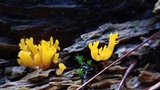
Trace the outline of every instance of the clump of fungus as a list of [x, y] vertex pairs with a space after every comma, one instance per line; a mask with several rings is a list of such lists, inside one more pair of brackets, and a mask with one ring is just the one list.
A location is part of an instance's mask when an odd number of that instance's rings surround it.
[[18, 56], [19, 58], [17, 60], [20, 65], [31, 67], [39, 66], [40, 68], [44, 70], [48, 69], [51, 65], [51, 64], [55, 64], [58, 63], [59, 53], [57, 53], [57, 50], [60, 50], [59, 43], [59, 42], [56, 38], [55, 43], [53, 43], [53, 39], [54, 38], [50, 37], [50, 41], [47, 41], [43, 40], [39, 43], [41, 44], [35, 45], [32, 37], [28, 39], [21, 39], [20, 44], [19, 42], [20, 49], [20, 53], [19, 51]]
[[108, 46], [105, 45], [104, 47], [100, 47], [100, 49], [98, 49], [99, 41], [93, 42], [93, 45], [92, 43], [88, 43], [90, 44], [88, 45], [90, 49], [92, 58], [97, 61], [101, 61], [106, 60], [110, 58], [113, 52], [115, 46], [118, 42], [117, 43], [116, 39], [118, 36], [118, 32], [114, 33], [112, 35], [112, 32], [109, 36], [109, 41]]
[[66, 68], [66, 67], [63, 63], [59, 63], [59, 68], [60, 69], [56, 70], [56, 74], [59, 75], [61, 75]]

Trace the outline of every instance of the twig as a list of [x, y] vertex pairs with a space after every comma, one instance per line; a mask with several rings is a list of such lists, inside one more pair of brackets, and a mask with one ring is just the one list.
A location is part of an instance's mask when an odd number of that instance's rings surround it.
[[157, 32], [144, 41], [137, 46], [132, 50], [121, 57], [106, 67], [94, 76], [88, 80], [88, 81], [83, 84], [78, 88], [75, 90], [79, 90], [90, 82], [102, 73], [109, 68], [118, 62], [122, 60], [122, 59], [130, 54], [141, 46], [148, 41], [160, 33], [160, 31]]
[[123, 85], [124, 87], [124, 83], [127, 77], [131, 72], [136, 65], [137, 64], [137, 60], [134, 59], [132, 64], [129, 66], [124, 75], [119, 85], [118, 90], [123, 90], [121, 89], [122, 87]]
[[159, 82], [153, 86], [147, 90], [156, 90], [160, 89], [160, 82]]

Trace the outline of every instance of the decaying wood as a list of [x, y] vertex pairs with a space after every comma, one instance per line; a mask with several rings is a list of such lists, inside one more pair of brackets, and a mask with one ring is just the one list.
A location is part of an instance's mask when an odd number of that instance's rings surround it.
[[[121, 53], [118, 55], [123, 55], [130, 51], [130, 48], [127, 48], [128, 44], [130, 47], [131, 45], [135, 46], [140, 43], [139, 42], [144, 40], [149, 37], [151, 32], [152, 33], [159, 31], [159, 27], [155, 26], [159, 24], [158, 19], [154, 18], [150, 18], [152, 19], [143, 20], [142, 22], [138, 20], [139, 24], [139, 28], [137, 25], [136, 29], [131, 26], [131, 22], [130, 22], [119, 24], [115, 24], [115, 28], [114, 25], [108, 24], [106, 24], [94, 31], [93, 32], [82, 35], [81, 38], [82, 38], [83, 35], [83, 40], [81, 41], [87, 40], [82, 44], [86, 45], [86, 47], [77, 47], [77, 45], [81, 45], [81, 43], [76, 43], [69, 47], [67, 48], [75, 47], [73, 48], [72, 48], [70, 53], [66, 53], [64, 54], [68, 54], [67, 57], [71, 55], [73, 51], [74, 52], [76, 53], [85, 51], [86, 48], [87, 50], [87, 44], [86, 42], [88, 42], [88, 43], [92, 41], [99, 40], [101, 41], [102, 45], [108, 43], [108, 36], [111, 31], [115, 32], [115, 31], [119, 32], [119, 43], [116, 48], [114, 55], [116, 55], [116, 53]], [[58, 77], [53, 74], [54, 70], [48, 71], [44, 71], [49, 74], [47, 74], [40, 72], [42, 73], [37, 74], [33, 73], [37, 71], [35, 71], [30, 75], [33, 76], [28, 78], [17, 80], [19, 81], [11, 82], [7, 83], [1, 86], [1, 88], [20, 88], [45, 89], [61, 89], [67, 86], [68, 86], [68, 89], [78, 88], [82, 82], [77, 83], [80, 79], [75, 70], [71, 71], [65, 71], [68, 73], [64, 73], [62, 76]], [[158, 62], [159, 58], [158, 57], [151, 58], [155, 60], [153, 61], [141, 61], [147, 58], [146, 54], [147, 56], [154, 49], [154, 53], [160, 53], [156, 50], [159, 50], [160, 45], [159, 40], [160, 36], [158, 34], [156, 37], [148, 42], [136, 51], [127, 57], [128, 61], [117, 63], [118, 66], [114, 65], [116, 66], [111, 67], [109, 71], [104, 73], [104, 75], [100, 76], [99, 79], [104, 79], [104, 82], [98, 82], [98, 77], [96, 82], [96, 80], [95, 79], [94, 84], [89, 88], [103, 88], [103, 89], [107, 87], [109, 88], [111, 84], [115, 84], [119, 82], [120, 82], [121, 79], [126, 68], [123, 68], [118, 65], [129, 65], [130, 60], [138, 57], [139, 62], [138, 67], [142, 68], [141, 65], [151, 63], [150, 65], [153, 65]], [[115, 76], [112, 76], [112, 78], [111, 82], [108, 81], [109, 77], [111, 77], [111, 76], [105, 77], [103, 76], [106, 74], [115, 74]], [[43, 82], [41, 83], [35, 82], [40, 76]], [[130, 40], [134, 40], [132, 39], [136, 38], [137, 43], [133, 42], [130, 42]], [[134, 34], [132, 32], [132, 30], [137, 30], [139, 31]], [[100, 65], [106, 65], [102, 64], [108, 61], [106, 61], [104, 62], [99, 62]], [[115, 60], [113, 59], [109, 59], [111, 60], [108, 64], [113, 62]], [[131, 33], [126, 36], [124, 35], [128, 34], [124, 32], [129, 32]], [[144, 22], [149, 22], [145, 24], [148, 24], [143, 26]], [[71, 68], [76, 68], [73, 66], [68, 66]], [[154, 66], [150, 66], [153, 70], [154, 70]], [[41, 87], [36, 87], [37, 85], [41, 85]], [[110, 26], [111, 25], [112, 29], [107, 27]], [[140, 74], [139, 78], [143, 75], [141, 74]], [[120, 49], [124, 47], [126, 48], [124, 49]], [[99, 65], [95, 67], [99, 68]], [[129, 25], [125, 25], [123, 24], [128, 24], [129, 23]], [[149, 68], [145, 70], [152, 69], [150, 68]], [[110, 84], [105, 85], [107, 84], [106, 83], [111, 83]], [[148, 56], [153, 57], [153, 55]], [[138, 21], [133, 21], [133, 22], [137, 22]], [[140, 38], [143, 36], [143, 39]], [[66, 52], [66, 49], [63, 51]], [[104, 26], [106, 25], [108, 26], [106, 27]], [[135, 72], [137, 71], [133, 71], [133, 73]], [[129, 85], [131, 84], [127, 84], [125, 85]], [[139, 86], [137, 85], [135, 88]], [[60, 61], [63, 62], [63, 60]], [[96, 34], [93, 33], [95, 32]], [[89, 37], [86, 36], [88, 35]], [[132, 49], [134, 48], [133, 46]], [[76, 48], [81, 48], [79, 49]], [[111, 57], [114, 58], [116, 57]], [[69, 59], [71, 58], [66, 58]], [[43, 73], [45, 74], [44, 76]], [[144, 82], [147, 83], [149, 82]]]
[[[101, 46], [108, 44], [109, 33], [119, 32], [118, 42], [119, 42], [116, 46], [114, 52], [112, 56], [108, 61], [100, 62], [92, 62], [95, 70], [94, 74], [98, 73], [98, 72], [112, 63], [118, 58], [124, 55], [137, 46], [140, 42], [144, 41], [151, 35], [156, 32], [160, 30], [160, 25], [159, 18], [155, 17], [149, 18], [152, 12], [146, 12], [151, 10], [154, 5], [149, 3], [155, 3], [155, 0], [151, 1], [137, 0], [114, 0], [114, 2], [110, 0], [102, 1], [104, 0], [81, 0], [78, 2], [80, 0], [56, 0], [55, 2], [51, 0], [29, 1], [23, 2], [23, 0], [19, 0], [14, 3], [14, 0], [9, 3], [8, 0], [1, 2], [0, 7], [1, 18], [0, 23], [0, 35], [3, 37], [0, 37], [0, 58], [7, 58], [7, 60], [0, 60], [0, 74], [6, 72], [6, 77], [1, 77], [6, 79], [5, 84], [1, 85], [0, 89], [20, 89], [27, 90], [31, 89], [35, 90], [39, 89], [48, 90], [62, 90], [60, 89], [75, 90], [83, 84], [80, 76], [76, 73], [77, 64], [74, 59], [75, 58], [75, 54], [79, 53], [83, 54], [85, 58], [90, 59], [92, 57], [87, 57], [90, 53], [88, 46], [89, 43], [94, 41], [99, 40]], [[145, 43], [143, 46], [126, 57], [124, 61], [118, 62], [107, 71], [98, 76], [94, 81], [90, 83], [87, 88], [92, 89], [117, 89], [120, 81], [126, 70], [129, 66], [131, 64], [131, 60], [136, 58], [138, 61], [137, 67], [133, 71], [133, 75], [129, 75], [129, 77], [126, 77], [126, 87], [122, 87], [125, 89], [142, 89], [146, 87], [150, 87], [154, 85], [160, 81], [159, 76], [158, 69], [160, 65], [160, 55], [160, 35], [158, 35], [153, 39], [149, 40], [149, 42]], [[38, 69], [31, 70], [27, 68], [21, 68], [21, 66], [16, 66], [17, 70], [13, 71], [13, 67], [4, 64], [8, 64], [8, 58], [17, 57], [11, 53], [17, 54], [19, 49], [18, 44], [21, 38], [32, 37], [30, 36], [34, 37], [35, 43], [39, 43], [42, 38], [47, 40], [50, 36], [54, 36], [55, 38], [60, 40], [60, 43], [63, 49], [60, 53], [60, 62], [64, 62], [67, 66], [67, 70], [60, 76], [55, 76], [55, 66], [46, 71], [42, 71]], [[107, 23], [100, 26], [98, 25], [102, 23], [106, 22], [110, 22], [112, 23]], [[159, 9], [155, 7], [155, 12], [159, 12]], [[95, 25], [94, 29], [94, 30], [90, 32], [90, 29]], [[74, 44], [72, 44], [77, 37], [79, 37]], [[17, 59], [11, 59], [15, 62]], [[140, 11], [138, 9], [144, 7]], [[126, 14], [129, 17], [125, 17]], [[96, 30], [96, 26], [99, 26]], [[21, 72], [15, 71], [20, 70]], [[159, 1], [156, 3], [159, 4]], [[124, 16], [125, 18], [120, 17]], [[60, 1], [64, 1], [63, 3]]]
[[150, 19], [139, 21], [133, 21], [120, 24], [108, 24], [108, 23], [101, 26], [97, 29], [94, 31], [81, 35], [72, 46], [65, 48], [64, 51], [67, 51], [69, 53], [76, 52], [84, 50], [84, 48], [86, 48], [89, 43], [94, 41], [99, 40], [101, 43], [106, 44], [108, 43], [109, 34], [111, 33], [118, 32], [119, 34], [119, 36], [117, 40], [120, 42], [118, 43], [126, 43], [133, 39], [137, 38], [138, 36], [140, 40], [140, 37], [160, 29], [159, 24], [160, 26], [160, 21], [159, 23], [158, 18], [150, 18]]

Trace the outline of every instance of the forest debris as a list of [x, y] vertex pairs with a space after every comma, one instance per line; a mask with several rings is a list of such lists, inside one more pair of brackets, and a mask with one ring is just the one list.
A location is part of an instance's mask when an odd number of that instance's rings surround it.
[[[28, 74], [23, 78], [19, 80], [11, 82], [5, 83], [4, 85], [0, 86], [0, 88], [5, 89], [3, 88], [8, 89], [14, 88], [18, 89], [16, 88], [21, 88], [37, 90], [42, 89], [46, 90], [51, 89], [60, 89], [64, 87], [65, 86], [79, 85], [83, 83], [81, 82], [80, 77], [77, 77], [75, 70], [72, 70], [64, 73], [63, 76], [59, 76], [59, 77], [52, 75], [53, 76], [48, 76], [51, 75], [55, 70], [56, 69], [51, 69], [44, 71], [41, 70], [43, 69], [38, 69]], [[69, 76], [68, 76], [69, 74], [73, 74]]]
[[72, 85], [68, 87], [67, 90], [75, 90], [81, 85]]
[[[67, 88], [72, 87], [72, 89], [75, 85], [79, 85], [82, 84], [82, 80], [81, 82], [80, 77], [77, 77], [75, 73], [75, 70], [72, 70], [67, 72], [63, 74], [61, 75], [63, 76], [56, 77], [54, 76], [50, 77], [48, 83], [43, 85], [39, 87], [35, 87], [35, 89], [44, 89], [45, 90], [52, 89], [50, 90], [55, 89], [53, 90], [57, 89], [60, 89], [66, 86], [70, 86]], [[73, 77], [68, 77], [69, 72], [70, 74], [74, 74], [70, 76], [72, 76]]]
[[113, 78], [111, 79], [121, 79], [122, 78], [122, 74], [119, 74], [115, 73], [113, 74], [105, 74], [99, 75], [99, 76], [95, 78], [95, 82], [100, 82], [101, 80]]
[[[5, 87], [10, 88], [10, 86], [13, 87], [19, 86], [20, 88], [21, 86], [28, 87], [34, 87], [32, 86], [39, 84], [47, 82], [45, 80], [44, 82], [45, 79], [43, 78], [49, 77], [47, 76], [51, 73], [50, 72], [54, 71], [54, 69], [50, 69], [46, 71], [41, 71], [43, 70], [40, 69], [36, 70], [28, 74], [26, 74], [28, 75], [19, 80], [13, 82], [9, 82], [1, 86], [0, 87], [3, 88]], [[42, 80], [44, 81], [42, 82], [37, 82], [36, 84], [36, 81], [42, 81]], [[14, 71], [17, 71], [17, 67], [16, 70]], [[22, 66], [21, 66], [19, 67], [24, 67]], [[34, 84], [32, 83], [35, 82]]]
[[55, 69], [51, 69], [44, 71], [41, 70], [43, 69], [39, 69], [29, 74], [25, 77], [22, 79], [28, 79], [28, 81], [32, 81], [32, 82], [36, 81], [40, 81], [47, 77], [48, 77], [51, 72], [55, 71]]
[[134, 59], [136, 60], [132, 60], [132, 62], [130, 66], [128, 68], [124, 74], [122, 79], [119, 85], [119, 86], [118, 90], [122, 90], [122, 87], [126, 86], [125, 85], [126, 79], [129, 75], [134, 69], [137, 65], [138, 61], [139, 60]]
[[160, 74], [158, 73], [152, 73], [148, 71], [141, 71], [138, 77], [138, 78], [141, 83], [151, 83], [155, 82], [160, 81]]
[[[110, 90], [118, 90], [119, 83], [115, 83], [111, 85], [109, 89]], [[128, 90], [124, 87], [123, 86], [121, 90]]]
[[6, 74], [8, 79], [12, 80], [15, 79], [19, 79], [24, 76], [25, 73], [26, 75], [26, 67], [24, 66], [15, 66], [11, 67], [6, 67], [5, 70], [5, 74]]
[[61, 75], [64, 77], [69, 78], [73, 78], [76, 74], [76, 69], [74, 69], [67, 72], [65, 72]]
[[127, 69], [127, 67], [123, 67], [119, 65], [115, 65], [117, 66], [113, 66], [107, 70], [110, 71], [115, 71], [113, 72], [118, 71], [123, 71]]
[[137, 76], [132, 76], [134, 77], [131, 76], [127, 78], [126, 81], [126, 87], [132, 90], [136, 88], [140, 85], [140, 83]]
[[120, 80], [112, 79], [104, 79], [106, 80], [102, 80], [99, 82], [94, 83], [90, 86], [92, 87], [99, 88], [103, 88], [110, 87], [111, 84], [118, 83], [119, 81]]
[[[14, 89], [19, 90], [30, 90], [30, 89], [24, 86], [16, 86], [14, 87], [10, 87], [6, 89], [7, 90], [16, 90]], [[4, 88], [0, 88], [0, 90], [5, 90]]]
[[11, 88], [15, 88], [26, 87], [27, 88], [32, 87], [38, 84], [34, 83], [31, 83], [25, 80], [19, 80], [21, 81], [17, 81], [5, 83], [5, 84], [0, 86], [0, 88], [4, 89], [4, 88], [6, 89], [9, 88], [7, 89]]

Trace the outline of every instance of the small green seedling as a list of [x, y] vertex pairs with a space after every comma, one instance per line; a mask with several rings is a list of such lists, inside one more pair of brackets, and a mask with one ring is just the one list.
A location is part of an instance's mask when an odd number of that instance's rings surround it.
[[82, 76], [86, 73], [88, 73], [92, 70], [94, 69], [91, 68], [92, 64], [92, 60], [88, 60], [86, 61], [83, 56], [84, 55], [81, 55], [77, 54], [75, 60], [77, 60], [78, 64], [79, 62], [80, 68], [77, 69], [77, 73], [81, 76]]
[[85, 64], [84, 59], [82, 55], [78, 55], [77, 53], [76, 59], [77, 61], [81, 66]]
[[79, 75], [82, 76], [83, 76], [84, 72], [85, 71], [81, 68], [79, 68], [76, 70]]

